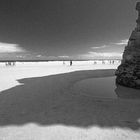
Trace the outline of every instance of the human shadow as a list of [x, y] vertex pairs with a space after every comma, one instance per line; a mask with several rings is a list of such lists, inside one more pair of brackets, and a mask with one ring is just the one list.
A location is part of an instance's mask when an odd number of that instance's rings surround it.
[[85, 128], [94, 126], [105, 127], [114, 127], [129, 128], [135, 130], [139, 129], [140, 127], [138, 120], [140, 117], [140, 102], [133, 101], [129, 100], [109, 99], [96, 98], [85, 96], [80, 95], [72, 93], [69, 89], [75, 82], [85, 79], [90, 78], [110, 77], [114, 76], [114, 69], [108, 70], [91, 70], [79, 71], [62, 74], [53, 75], [42, 77], [22, 79], [17, 81], [23, 84], [4, 91], [0, 95], [0, 126], [19, 125], [23, 125], [29, 123], [35, 123], [39, 125], [59, 125], [73, 126]]

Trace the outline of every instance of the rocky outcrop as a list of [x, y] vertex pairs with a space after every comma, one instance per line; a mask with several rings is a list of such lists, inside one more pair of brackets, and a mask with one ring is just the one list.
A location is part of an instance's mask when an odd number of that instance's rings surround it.
[[116, 73], [115, 73], [117, 77], [116, 78], [116, 83], [122, 85], [134, 88], [136, 88], [140, 89], [140, 2], [138, 2], [136, 6], [136, 10], [138, 11], [138, 19], [136, 20], [137, 24], [137, 26], [133, 32], [132, 30], [132, 33], [129, 39], [127, 46], [126, 46], [124, 51], [122, 60], [121, 64], [116, 71]]

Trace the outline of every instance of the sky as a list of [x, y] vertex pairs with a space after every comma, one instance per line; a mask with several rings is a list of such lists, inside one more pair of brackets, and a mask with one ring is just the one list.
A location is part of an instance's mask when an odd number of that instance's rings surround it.
[[120, 58], [123, 52], [131, 33], [134, 29], [136, 25], [137, 11], [136, 13], [135, 7], [137, 0], [0, 0], [0, 59], [55, 59], [53, 58], [61, 59], [66, 59], [70, 58], [81, 59], [112, 57], [116, 58]]

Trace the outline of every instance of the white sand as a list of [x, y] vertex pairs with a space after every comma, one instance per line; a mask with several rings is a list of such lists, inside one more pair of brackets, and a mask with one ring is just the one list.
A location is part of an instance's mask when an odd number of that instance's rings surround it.
[[[90, 62], [75, 62], [71, 68], [66, 62], [66, 65], [62, 65], [62, 62], [51, 62], [47, 63], [30, 63], [18, 64], [14, 67], [6, 67], [2, 64], [0, 67], [0, 92], [1, 90], [0, 99], [0, 140], [71, 140], [134, 140], [140, 140], [140, 100], [130, 100], [103, 98], [95, 98], [92, 94], [92, 90], [94, 90], [94, 85], [92, 88], [92, 81], [95, 85], [99, 78], [103, 78], [103, 84], [106, 76], [108, 83], [112, 81], [112, 77], [114, 73], [114, 70], [108, 70], [116, 68], [119, 64], [112, 65], [108, 64], [104, 65], [100, 64], [94, 65]], [[101, 70], [93, 71], [93, 69], [109, 69], [107, 70]]]
[[94, 65], [92, 61], [85, 61], [77, 62], [79, 61], [74, 62], [72, 67], [69, 66], [69, 62], [65, 62], [65, 65], [63, 65], [63, 62], [59, 61], [61, 62], [54, 61], [56, 62], [20, 62], [16, 63], [16, 66], [12, 67], [12, 66], [7, 67], [6, 68], [5, 63], [0, 63], [0, 91], [2, 91], [8, 89], [17, 85], [19, 85], [18, 81], [17, 80], [19, 79], [35, 77], [39, 77], [51, 75], [63, 73], [66, 73], [74, 71], [83, 70], [103, 69], [113, 69], [117, 67], [118, 65], [118, 63], [111, 65], [107, 63], [106, 65], [102, 65], [99, 61], [97, 65]]

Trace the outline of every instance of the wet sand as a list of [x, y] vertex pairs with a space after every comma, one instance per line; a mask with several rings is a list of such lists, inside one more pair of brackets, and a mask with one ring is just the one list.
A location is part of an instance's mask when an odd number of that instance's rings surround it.
[[[109, 69], [91, 70], [77, 70], [73, 68], [70, 73], [70, 70], [64, 73], [59, 69], [61, 73], [54, 74], [56, 73], [45, 75], [45, 71], [41, 77], [35, 77], [39, 71], [34, 68], [34, 73], [33, 77], [21, 78], [21, 74], [24, 77], [21, 73], [26, 71], [19, 67], [18, 74], [11, 70], [11, 81], [14, 81], [14, 76], [17, 83], [10, 86], [5, 89], [1, 90], [0, 97], [0, 139], [9, 140], [26, 140], [30, 139], [35, 140], [57, 140], [89, 140], [93, 139], [102, 140], [121, 140], [125, 139], [132, 140], [140, 140], [140, 100], [135, 98], [136, 99], [128, 99], [120, 98], [117, 94], [115, 99], [113, 95], [110, 99], [109, 97], [103, 98], [101, 96], [94, 96], [95, 91], [97, 95], [99, 87], [93, 92], [87, 91], [92, 86], [91, 82], [98, 81], [98, 78], [107, 78], [108, 84], [113, 80], [115, 69]], [[44, 68], [41, 68], [40, 67], [40, 72], [44, 72]], [[8, 82], [6, 79], [2, 82]], [[86, 87], [84, 82], [88, 83]], [[78, 92], [82, 90], [82, 92]]]

